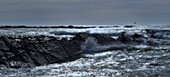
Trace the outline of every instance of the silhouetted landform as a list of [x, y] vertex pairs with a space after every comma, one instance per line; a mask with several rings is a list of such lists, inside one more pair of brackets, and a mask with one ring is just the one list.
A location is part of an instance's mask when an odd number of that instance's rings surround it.
[[131, 28], [135, 26], [133, 25], [126, 25], [123, 27], [127, 28]]
[[[59, 35], [75, 35], [79, 33], [80, 32], [72, 32], [60, 31], [53, 31], [49, 33], [52, 33], [50, 34]], [[120, 35], [120, 33], [99, 33], [103, 35], [116, 36]], [[84, 33], [89, 34], [87, 33], [91, 34], [88, 32], [81, 32]], [[92, 33], [95, 34], [100, 34], [98, 33]]]
[[105, 28], [116, 27], [120, 27], [118, 26], [99, 26], [99, 28]]
[[54, 31], [49, 33], [52, 33], [50, 34], [59, 35], [75, 35], [79, 33], [77, 32], [72, 32], [60, 31]]
[[63, 39], [58, 41], [56, 37], [43, 36], [21, 37], [13, 38], [15, 37], [5, 37], [1, 36], [0, 39], [0, 63], [1, 67], [10, 67], [14, 68], [27, 67], [32, 67], [54, 63], [60, 63], [74, 60], [80, 58], [82, 53], [80, 46], [83, 44], [87, 37], [91, 36], [95, 36], [101, 43], [105, 43], [110, 41], [113, 40], [111, 37], [106, 36], [98, 34], [99, 35], [93, 35], [79, 34], [70, 40]]
[[[85, 26], [87, 27], [83, 26], [75, 26], [71, 25], [67, 26], [27, 26], [23, 25], [19, 26], [11, 26], [5, 25], [7, 26], [0, 26], [0, 30], [2, 28], [72, 28], [79, 29], [92, 28], [97, 28], [94, 26], [90, 26], [92, 27], [88, 26], [90, 27]], [[99, 28], [105, 28], [116, 27], [120, 27], [118, 26], [110, 26], [104, 25], [106, 26], [99, 26]], [[135, 26], [133, 25], [126, 25], [123, 27], [127, 28], [131, 28]]]
[[152, 29], [146, 29], [145, 31], [148, 33], [152, 34], [159, 33], [170, 33], [170, 30], [164, 30]]
[[75, 28], [79, 29], [90, 28], [96, 28], [94, 27], [90, 27], [76, 26], [71, 26], [73, 25], [65, 26], [26, 26], [22, 25], [24, 26], [0, 26], [0, 28]]
[[148, 39], [151, 38], [161, 38], [156, 36], [154, 30], [148, 29], [145, 31], [151, 36], [147, 37], [144, 37], [144, 35], [141, 35], [136, 33], [131, 36], [126, 36], [126, 32], [122, 32], [117, 39], [113, 39], [111, 36], [103, 34], [98, 34], [80, 33], [76, 34], [71, 40], [68, 40], [64, 38], [60, 40], [57, 40], [57, 38], [52, 36], [25, 36], [19, 37], [1, 36], [0, 39], [0, 66], [1, 68], [10, 67], [15, 68], [28, 67], [32, 67], [49, 64], [55, 63], [59, 63], [71, 61], [81, 58], [83, 53], [95, 53], [98, 51], [114, 50], [115, 48], [119, 49], [123, 49], [122, 46], [130, 47], [132, 45], [139, 45], [141, 44], [153, 46], [166, 45], [170, 45], [170, 43], [165, 41], [164, 39], [164, 42], [157, 42], [153, 40]]

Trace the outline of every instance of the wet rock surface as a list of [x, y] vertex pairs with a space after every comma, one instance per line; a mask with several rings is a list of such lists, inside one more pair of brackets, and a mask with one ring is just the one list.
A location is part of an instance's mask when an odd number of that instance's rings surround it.
[[1, 36], [0, 39], [0, 65], [6, 67], [18, 68], [25, 67], [32, 67], [54, 63], [58, 63], [70, 61], [77, 59], [81, 57], [82, 52], [80, 47], [88, 37], [96, 37], [94, 38], [98, 39], [99, 43], [104, 43], [104, 41], [109, 42], [115, 40], [110, 37], [105, 35], [103, 35], [97, 34], [99, 35], [81, 34], [82, 33], [78, 34], [71, 40], [63, 39], [58, 41], [56, 37], [44, 36], [36, 36], [14, 37], [7, 37]]
[[6, 67], [20, 68], [21, 67], [32, 67], [36, 66], [49, 64], [54, 63], [58, 63], [70, 61], [77, 59], [81, 57], [82, 52], [80, 47], [88, 37], [93, 37], [97, 39], [100, 44], [104, 44], [115, 41], [114, 39], [109, 36], [105, 35], [95, 34], [86, 34], [80, 33], [70, 40], [65, 39], [59, 40], [58, 41], [56, 37], [42, 36], [36, 36], [14, 37], [7, 37], [1, 36], [0, 39], [0, 65]]
[[55, 40], [55, 37], [38, 36], [28, 37], [20, 37], [16, 38], [10, 37], [5, 37], [1, 36], [0, 39], [0, 64], [1, 66], [17, 68], [24, 67], [32, 67], [36, 66], [49, 64], [54, 63], [59, 63], [74, 60], [78, 58], [80, 58], [80, 54], [82, 53], [80, 47], [78, 47], [82, 44], [76, 41], [72, 41], [64, 40], [66, 41], [60, 40]]
[[[32, 67], [49, 64], [56, 63], [60, 63], [70, 61], [81, 58], [81, 55], [83, 52], [81, 48], [81, 45], [85, 42], [87, 38], [91, 37], [95, 39], [98, 42], [96, 43], [101, 45], [118, 44], [138, 44], [156, 45], [160, 45], [160, 43], [157, 43], [154, 41], [149, 39], [149, 38], [153, 38], [153, 34], [149, 37], [145, 37], [142, 35], [136, 33], [131, 36], [126, 36], [125, 33], [127, 32], [121, 32], [117, 40], [108, 35], [102, 34], [98, 34], [80, 33], [76, 34], [71, 40], [64, 39], [59, 40], [55, 37], [51, 36], [27, 36], [21, 37], [1, 36], [0, 39], [0, 67], [10, 67], [15, 68], [28, 67]], [[147, 32], [153, 33], [155, 31], [151, 31], [147, 30]], [[168, 45], [168, 43], [161, 43], [163, 45]]]

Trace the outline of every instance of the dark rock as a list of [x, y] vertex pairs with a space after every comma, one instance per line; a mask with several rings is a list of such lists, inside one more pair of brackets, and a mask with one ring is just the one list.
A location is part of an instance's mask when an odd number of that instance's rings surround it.
[[153, 38], [158, 38], [153, 34], [151, 34], [150, 37]]
[[32, 60], [37, 64], [35, 65], [42, 65], [49, 64], [49, 63], [45, 57], [44, 58], [44, 54], [41, 54], [37, 52], [30, 52], [30, 56]]
[[112, 26], [115, 27], [120, 27], [118, 26]]
[[[65, 51], [64, 53], [64, 48], [63, 50], [62, 46], [60, 42], [56, 43], [52, 42], [49, 42], [42, 44], [44, 48], [44, 53], [48, 53], [47, 54], [52, 56], [57, 59], [61, 60], [65, 58], [68, 58], [69, 56]], [[42, 47], [42, 49], [43, 49], [43, 48]]]
[[1, 50], [0, 52], [0, 56], [1, 58], [4, 54]]
[[34, 67], [36, 66], [49, 64], [54, 63], [59, 63], [63, 62], [70, 61], [80, 58], [82, 53], [81, 50], [80, 45], [81, 45], [83, 41], [81, 42], [78, 41], [80, 40], [68, 40], [64, 39], [62, 40], [58, 40], [54, 37], [42, 36], [25, 36], [23, 37], [16, 37], [18, 38], [10, 37], [1, 37], [0, 40], [0, 65], [2, 64], [8, 67], [18, 68], [23, 67]]
[[76, 35], [75, 34], [75, 38], [74, 36], [72, 40], [76, 40], [80, 42], [81, 42], [81, 44], [85, 42], [85, 40], [89, 37], [94, 37], [96, 39], [99, 44], [106, 44], [116, 41], [116, 40], [107, 35], [101, 34], [92, 34], [84, 33], [80, 33]]
[[97, 43], [105, 45], [103, 44], [110, 44], [111, 42], [115, 42], [116, 40], [107, 35], [99, 34], [93, 34], [92, 37], [94, 37], [97, 41]]
[[4, 53], [5, 52], [0, 51], [0, 59], [2, 63], [2, 59], [4, 61], [8, 59], [6, 57]]
[[32, 60], [30, 55], [27, 53], [23, 53], [22, 55], [25, 61], [26, 64], [27, 62], [27, 66], [30, 67], [35, 67], [36, 65], [36, 63]]
[[73, 28], [74, 26], [73, 25], [69, 25], [68, 28]]
[[148, 40], [147, 43], [149, 45], [157, 45], [159, 44], [152, 41]]
[[15, 57], [15, 54], [10, 52], [4, 52], [4, 53], [8, 59], [12, 59], [11, 58]]
[[136, 33], [131, 37], [134, 38], [142, 38], [143, 36]]
[[153, 33], [162, 32], [170, 32], [170, 30], [164, 30], [152, 29], [147, 29], [145, 30], [149, 33]]
[[[116, 45], [116, 44], [127, 43], [131, 43], [136, 42], [136, 41], [138, 38], [142, 38], [144, 37], [138, 34], [135, 34], [131, 37], [127, 37], [125, 34], [125, 32], [123, 32], [119, 35], [118, 40], [116, 40], [107, 35], [102, 34], [98, 34], [80, 33], [76, 34], [75, 37], [74, 37], [70, 40], [65, 39], [59, 40], [58, 41], [56, 37], [48, 36], [32, 36], [14, 37], [0, 37], [0, 66], [13, 67], [13, 68], [28, 67], [32, 67], [49, 64], [54, 63], [60, 63], [75, 60], [81, 58], [82, 53], [83, 54], [82, 50], [81, 45], [83, 45], [87, 38], [91, 37], [95, 39], [96, 39], [96, 43], [100, 45], [99, 47], [105, 45], [106, 49], [115, 49], [115, 47], [107, 47], [107, 45], [109, 45], [113, 43]], [[150, 45], [154, 45], [155, 43], [151, 41], [147, 41], [147, 44]], [[143, 43], [143, 41], [139, 40], [137, 41], [142, 41], [138, 43]], [[102, 47], [98, 49], [100, 49], [103, 51]], [[120, 50], [120, 46], [116, 46], [119, 48]], [[135, 42], [133, 39], [133, 38], [135, 38]]]
[[127, 25], [123, 27], [127, 28], [131, 28], [135, 26], [132, 25]]
[[0, 50], [7, 51], [11, 50], [4, 44], [4, 43], [1, 39], [0, 37]]
[[118, 38], [117, 40], [121, 42], [122, 43], [127, 43], [131, 42], [131, 39], [130, 38], [125, 36], [125, 33], [127, 32], [122, 32]]
[[27, 63], [25, 63], [21, 61], [10, 61], [9, 63], [9, 67], [14, 68], [23, 68], [28, 67]]

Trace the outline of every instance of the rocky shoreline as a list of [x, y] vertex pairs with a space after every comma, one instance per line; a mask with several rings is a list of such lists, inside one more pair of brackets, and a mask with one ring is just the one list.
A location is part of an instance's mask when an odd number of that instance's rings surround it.
[[[87, 37], [91, 36], [90, 35], [82, 34], [78, 34], [71, 40], [63, 39], [58, 41], [56, 37], [46, 36], [40, 36], [16, 37], [18, 38], [11, 37], [7, 37], [1, 36], [0, 39], [0, 67], [10, 67], [14, 68], [27, 67], [32, 67], [49, 64], [54, 63], [60, 63], [74, 60], [80, 58], [82, 53], [80, 46], [83, 44]], [[106, 41], [108, 42], [113, 40], [112, 38], [107, 36], [107, 37], [103, 35], [92, 35], [98, 37], [99, 41], [102, 42]], [[100, 37], [101, 39], [99, 39]]]
[[[156, 37], [156, 35], [150, 35], [149, 37], [145, 37], [142, 35], [136, 34], [136, 33], [129, 37], [128, 38], [125, 34], [125, 32], [122, 32], [117, 39], [115, 39], [108, 35], [102, 34], [98, 34], [80, 33], [76, 34], [71, 40], [68, 40], [64, 38], [60, 40], [59, 41], [56, 37], [50, 36], [46, 36], [42, 35], [38, 36], [25, 36], [19, 37], [1, 36], [0, 39], [0, 67], [3, 68], [9, 67], [14, 68], [29, 68], [37, 66], [50, 64], [55, 63], [59, 63], [71, 61], [81, 58], [84, 53], [84, 52], [81, 47], [85, 42], [87, 38], [91, 37], [95, 39], [98, 45], [99, 43], [101, 47], [103, 44], [103, 46], [113, 44], [117, 45], [124, 44], [128, 45], [129, 44], [140, 45], [138, 44], [156, 45], [160, 45], [151, 40], [147, 39], [150, 38], [159, 38], [161, 37]], [[152, 33], [154, 31], [148, 30], [147, 31], [148, 33]], [[170, 45], [166, 43], [165, 45]]]

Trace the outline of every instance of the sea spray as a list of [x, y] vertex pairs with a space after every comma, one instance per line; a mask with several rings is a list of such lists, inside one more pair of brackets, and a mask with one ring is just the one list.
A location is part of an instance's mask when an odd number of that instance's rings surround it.
[[89, 53], [87, 54], [93, 53], [97, 53], [106, 51], [111, 50], [121, 50], [128, 47], [128, 45], [122, 44], [118, 44], [120, 45], [116, 44], [104, 45], [98, 44], [96, 39], [92, 37], [88, 37], [85, 42], [85, 43], [81, 45], [81, 48], [84, 53]]

